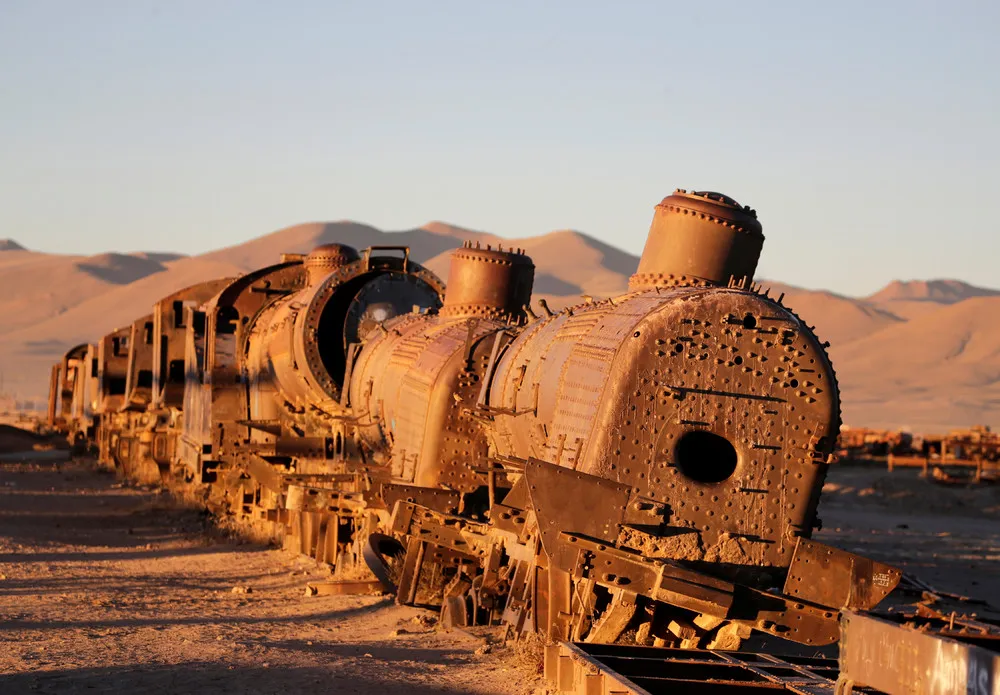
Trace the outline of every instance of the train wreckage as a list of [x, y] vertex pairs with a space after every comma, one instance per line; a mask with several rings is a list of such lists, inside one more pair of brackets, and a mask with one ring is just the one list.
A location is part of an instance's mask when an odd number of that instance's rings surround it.
[[[764, 237], [756, 212], [719, 193], [677, 191], [657, 205], [641, 260], [625, 294], [552, 312], [542, 299], [531, 309], [534, 263], [519, 250], [466, 245], [453, 252], [447, 285], [398, 247], [353, 248], [331, 243], [242, 276], [201, 283], [163, 298], [145, 316], [89, 345], [76, 346], [53, 370], [49, 415], [79, 446], [94, 446], [102, 462], [139, 481], [157, 481], [335, 568], [335, 576], [356, 580], [366, 574], [402, 603], [439, 606], [451, 625], [506, 624], [513, 633], [539, 632], [552, 643], [613, 644], [627, 632], [634, 642], [663, 649], [736, 650], [753, 632], [813, 647], [840, 641], [844, 616], [870, 612], [901, 583], [897, 568], [810, 540], [826, 470], [833, 461], [840, 420], [840, 390], [825, 345], [798, 316], [752, 283]], [[986, 640], [993, 627], [976, 623], [969, 632]]]

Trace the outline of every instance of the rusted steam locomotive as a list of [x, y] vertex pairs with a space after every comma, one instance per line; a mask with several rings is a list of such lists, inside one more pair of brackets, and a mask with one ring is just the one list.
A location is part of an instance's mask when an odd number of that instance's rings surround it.
[[[163, 480], [335, 567], [345, 577], [368, 568], [405, 603], [439, 604], [452, 623], [500, 622], [557, 639], [612, 641], [634, 628], [638, 639], [687, 647], [734, 646], [753, 629], [813, 646], [837, 641], [839, 610], [872, 608], [901, 579], [898, 570], [809, 540], [840, 423], [838, 384], [824, 345], [795, 314], [751, 284], [764, 237], [755, 212], [718, 193], [677, 191], [657, 205], [643, 255], [624, 295], [551, 312], [543, 301], [530, 308], [534, 266], [520, 251], [464, 246], [453, 253], [447, 286], [400, 248], [327, 245], [246, 275], [199, 284], [164, 298], [131, 325], [73, 351], [54, 369], [51, 414], [62, 414], [77, 438], [93, 440], [101, 459], [136, 479]], [[66, 394], [87, 382], [87, 408], [66, 406]]]

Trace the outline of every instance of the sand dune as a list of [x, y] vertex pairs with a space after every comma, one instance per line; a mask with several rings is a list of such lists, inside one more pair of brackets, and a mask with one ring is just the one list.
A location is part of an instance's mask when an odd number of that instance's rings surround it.
[[186, 254], [167, 252], [159, 252], [139, 251], [128, 254], [128, 255], [157, 262], [163, 264], [168, 264], [174, 261], [188, 257]]
[[244, 273], [243, 269], [227, 263], [200, 259], [178, 262], [165, 271], [113, 289], [83, 301], [65, 312], [16, 331], [5, 337], [0, 344], [16, 342], [41, 344], [60, 342], [68, 348], [81, 342], [86, 342], [132, 322], [136, 317], [149, 312], [153, 303], [172, 292], [197, 283], [220, 277], [234, 276]]
[[231, 263], [248, 270], [276, 262], [281, 253], [306, 253], [316, 246], [326, 243], [337, 242], [360, 248], [375, 245], [409, 247], [414, 260], [422, 262], [458, 246], [467, 240], [493, 243], [502, 238], [436, 222], [431, 229], [419, 228], [396, 232], [386, 232], [367, 225], [350, 221], [321, 223], [306, 223], [286, 228], [239, 245], [204, 254], [198, 258]]
[[943, 306], [859, 340], [832, 350], [843, 390], [849, 397], [845, 399], [845, 421], [875, 426], [907, 426], [918, 429], [945, 429], [979, 422], [1000, 425], [1000, 327], [990, 317], [1000, 316], [1000, 296], [980, 296]]
[[[535, 293], [557, 306], [579, 302], [581, 295], [604, 297], [623, 292], [639, 258], [576, 231], [564, 230], [516, 240], [437, 221], [410, 230], [387, 232], [355, 221], [301, 223], [229, 248], [191, 257], [164, 252], [107, 253], [89, 257], [55, 255], [28, 251], [12, 240], [0, 241], [0, 364], [8, 389], [36, 397], [44, 396], [49, 365], [71, 345], [94, 339], [146, 312], [154, 301], [177, 289], [212, 278], [236, 275], [277, 261], [281, 253], [304, 253], [321, 243], [340, 242], [360, 248], [372, 245], [409, 247], [411, 258], [447, 279], [450, 250], [466, 242], [524, 248], [536, 265]], [[905, 427], [931, 431], [980, 423], [1000, 425], [1000, 326], [991, 319], [1000, 315], [1000, 290], [976, 287], [959, 280], [895, 281], [868, 297], [856, 298], [764, 280], [760, 283], [812, 326], [830, 348], [842, 387], [845, 421], [856, 426]]]
[[78, 269], [108, 283], [118, 285], [125, 285], [155, 273], [162, 272], [166, 268], [160, 262], [147, 257], [114, 253], [105, 253], [76, 260], [74, 266]]
[[372, 245], [408, 247], [412, 258], [421, 263], [443, 278], [447, 277], [450, 251], [467, 241], [487, 245], [524, 248], [536, 264], [536, 288], [539, 293], [575, 302], [581, 294], [608, 296], [625, 290], [628, 277], [639, 263], [637, 258], [579, 232], [566, 230], [529, 238], [510, 239], [441, 222], [432, 222], [411, 230], [386, 232], [355, 222], [343, 221], [328, 223], [308, 223], [289, 227], [237, 246], [209, 253], [197, 258], [228, 262], [248, 270], [276, 261], [281, 253], [303, 253], [320, 244], [334, 242], [344, 243], [360, 248]]
[[166, 267], [157, 261], [120, 254], [108, 253], [89, 257], [49, 254], [20, 250], [0, 252], [0, 322], [4, 335], [64, 313], [83, 302], [101, 296], [117, 286], [125, 286], [142, 278], [164, 271]]

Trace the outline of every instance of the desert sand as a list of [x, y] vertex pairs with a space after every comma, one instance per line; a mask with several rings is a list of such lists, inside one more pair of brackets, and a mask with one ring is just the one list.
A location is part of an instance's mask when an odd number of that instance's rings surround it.
[[[538, 649], [503, 646], [494, 632], [439, 631], [433, 612], [395, 605], [390, 597], [306, 596], [305, 584], [329, 578], [329, 571], [298, 555], [233, 539], [199, 511], [179, 507], [161, 490], [124, 485], [90, 463], [64, 461], [0, 462], [0, 692], [291, 693], [302, 692], [375, 693], [544, 693]], [[820, 506], [825, 524], [817, 539], [891, 563], [945, 591], [994, 600], [1000, 593], [1000, 491], [995, 487], [941, 488], [918, 478], [915, 471], [886, 472], [875, 468], [834, 467]]]
[[83, 462], [0, 463], [0, 693], [298, 693], [303, 692], [372, 693], [532, 693], [540, 684], [538, 653], [504, 647], [472, 633], [436, 630], [436, 615], [423, 609], [396, 606], [391, 597], [305, 596], [305, 583], [330, 577], [316, 563], [282, 550], [241, 543], [221, 533], [198, 511], [178, 508], [160, 491], [125, 486]]

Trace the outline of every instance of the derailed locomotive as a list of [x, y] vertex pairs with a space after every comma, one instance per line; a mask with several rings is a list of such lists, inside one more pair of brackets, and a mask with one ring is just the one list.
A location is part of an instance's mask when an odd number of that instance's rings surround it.
[[241, 277], [203, 283], [163, 299], [128, 329], [113, 332], [91, 350], [93, 433], [102, 459], [136, 479], [157, 480], [202, 496], [208, 505], [333, 566], [341, 577], [371, 571], [405, 603], [439, 604], [451, 623], [508, 623], [517, 632], [536, 631], [558, 640], [614, 641], [632, 627], [642, 639], [688, 647], [733, 647], [755, 630], [813, 646], [837, 641], [839, 610], [872, 608], [900, 582], [899, 570], [809, 540], [840, 423], [838, 386], [825, 346], [795, 314], [751, 284], [764, 237], [755, 212], [720, 193], [677, 191], [657, 205], [642, 258], [625, 294], [552, 312], [541, 299], [535, 311], [530, 304], [534, 266], [518, 249], [463, 247], [453, 252], [447, 287], [403, 248], [327, 245]]

